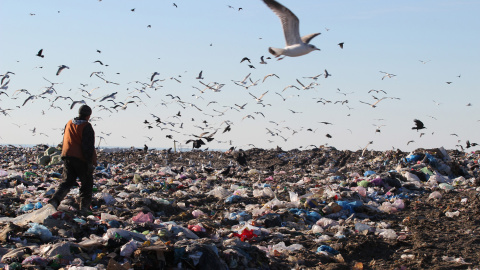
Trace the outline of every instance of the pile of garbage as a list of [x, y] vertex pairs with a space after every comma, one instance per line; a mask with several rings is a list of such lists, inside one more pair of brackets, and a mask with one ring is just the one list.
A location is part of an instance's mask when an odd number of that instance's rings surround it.
[[[63, 169], [58, 149], [42, 145], [29, 148], [11, 146], [0, 146], [0, 267], [6, 269], [306, 269], [397, 269], [438, 267], [472, 269], [480, 268], [480, 208], [479, 152], [464, 152], [442, 149], [418, 149], [410, 153], [395, 151], [341, 151], [331, 147], [284, 151], [280, 148], [267, 150], [257, 148], [241, 151], [243, 161], [239, 162], [238, 151], [203, 151], [175, 152], [168, 150], [148, 150], [126, 149], [118, 151], [99, 150], [98, 167], [94, 171], [95, 184], [91, 215], [81, 216], [78, 210], [79, 189], [74, 187], [57, 209], [47, 203], [61, 180]], [[456, 247], [451, 241], [462, 241]]]

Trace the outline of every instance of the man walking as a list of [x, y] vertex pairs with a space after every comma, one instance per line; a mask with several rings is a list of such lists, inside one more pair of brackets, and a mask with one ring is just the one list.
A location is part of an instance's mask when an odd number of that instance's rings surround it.
[[49, 203], [56, 208], [68, 193], [72, 187], [76, 185], [76, 179], [79, 178], [81, 183], [80, 192], [80, 214], [85, 215], [89, 213], [92, 199], [93, 179], [93, 174], [94, 168], [97, 164], [97, 160], [95, 148], [95, 134], [92, 126], [88, 121], [92, 113], [92, 109], [86, 105], [82, 105], [79, 109], [79, 116], [71, 120], [69, 120], [65, 127], [62, 148], [62, 160], [64, 161], [63, 180], [56, 191]]

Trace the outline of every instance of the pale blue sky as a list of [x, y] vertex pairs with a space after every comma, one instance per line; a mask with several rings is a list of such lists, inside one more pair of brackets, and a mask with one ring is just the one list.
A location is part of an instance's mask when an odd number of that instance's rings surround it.
[[[33, 95], [41, 94], [50, 84], [44, 78], [58, 84], [54, 86], [59, 96], [69, 96], [76, 100], [86, 100], [91, 107], [102, 104], [112, 106], [112, 102], [94, 102], [83, 97], [79, 89], [94, 90], [91, 97], [98, 98], [118, 91], [116, 102], [128, 100], [127, 96], [138, 95], [145, 104], [138, 107], [130, 103], [126, 110], [111, 113], [94, 108], [94, 115], [103, 119], [94, 122], [96, 134], [105, 138], [104, 146], [128, 146], [172, 147], [174, 142], [167, 135], [183, 144], [195, 134], [218, 131], [207, 147], [225, 149], [232, 146], [270, 148], [280, 146], [287, 149], [326, 144], [342, 149], [356, 150], [373, 141], [369, 148], [383, 150], [395, 147], [405, 151], [420, 148], [445, 147], [451, 149], [467, 140], [478, 142], [480, 128], [478, 78], [480, 71], [479, 1], [280, 1], [300, 18], [300, 35], [322, 32], [310, 42], [322, 50], [304, 56], [277, 61], [271, 58], [266, 65], [259, 64], [261, 56], [269, 57], [268, 46], [284, 48], [284, 39], [279, 18], [261, 1], [196, 1], [190, 0], [174, 1], [32, 1], [1, 0], [0, 17], [2, 40], [0, 47], [0, 74], [11, 71], [7, 95], [0, 95], [0, 109], [7, 110], [8, 116], [0, 115], [0, 143], [31, 144], [41, 143], [56, 144], [62, 141], [60, 128], [76, 114], [78, 106], [70, 111], [71, 101], [58, 100], [54, 103], [63, 110], [48, 108], [56, 94], [37, 99], [22, 106], [27, 94], [13, 92], [25, 88]], [[191, 95], [201, 93], [192, 87], [205, 88], [195, 78], [202, 69], [205, 83], [214, 82], [225, 84], [220, 92], [206, 91], [198, 99]], [[283, 89], [288, 85], [308, 84], [314, 80], [305, 78], [323, 73], [325, 68], [333, 75], [326, 79], [322, 76], [316, 82], [321, 84], [309, 90]], [[146, 93], [131, 92], [148, 82], [153, 72], [159, 72], [160, 89], [146, 88]], [[173, 122], [176, 126], [160, 125], [175, 130], [147, 129], [144, 120], [155, 123], [151, 114], [159, 116], [163, 122]], [[234, 84], [232, 80], [241, 81], [249, 72], [253, 81], [260, 80], [257, 86], [246, 89]], [[173, 101], [167, 94], [178, 95], [183, 101], [196, 104], [202, 111], [189, 106], [184, 109], [176, 102], [160, 106], [163, 101], [168, 103]], [[373, 94], [377, 97], [395, 97], [400, 99], [384, 99], [373, 108], [359, 101], [374, 103]], [[414, 119], [421, 119], [427, 128], [418, 132], [412, 129]], [[119, 84], [108, 84], [90, 73], [102, 70], [105, 79]], [[263, 99], [266, 107], [258, 104], [249, 93], [258, 96], [267, 91]], [[231, 121], [231, 132], [223, 133], [225, 119]], [[224, 107], [246, 104], [245, 109], [238, 111]], [[249, 56], [255, 69], [239, 61]], [[398, 76], [383, 80], [381, 70]], [[54, 75], [60, 65], [69, 66], [58, 76]], [[281, 78], [270, 77], [262, 84], [263, 76], [276, 73]], [[325, 105], [316, 102], [320, 97], [333, 102]], [[267, 128], [288, 140], [267, 134]], [[388, 94], [367, 92], [372, 89], [383, 90]], [[43, 48], [44, 59], [34, 55]], [[338, 42], [345, 42], [343, 50], [338, 47]], [[348, 104], [333, 103], [341, 100], [348, 100]], [[330, 122], [334, 125], [323, 125], [321, 121]], [[285, 102], [275, 91], [286, 97]], [[256, 117], [243, 119], [247, 114]], [[174, 117], [180, 110], [182, 117]], [[374, 131], [380, 126], [380, 133]]]

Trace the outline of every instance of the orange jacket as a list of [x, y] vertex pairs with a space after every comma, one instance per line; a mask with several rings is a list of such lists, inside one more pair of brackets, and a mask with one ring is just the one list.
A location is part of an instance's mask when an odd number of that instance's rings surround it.
[[97, 160], [95, 148], [94, 146], [95, 142], [95, 135], [93, 129], [91, 125], [88, 121], [84, 120], [75, 119], [73, 120], [69, 120], [65, 127], [64, 134], [62, 150], [62, 157], [74, 157], [88, 163], [97, 164]]

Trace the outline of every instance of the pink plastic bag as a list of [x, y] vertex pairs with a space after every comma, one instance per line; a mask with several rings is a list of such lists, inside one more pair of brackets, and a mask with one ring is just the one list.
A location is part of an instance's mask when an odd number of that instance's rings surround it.
[[149, 212], [146, 214], [145, 214], [142, 212], [141, 212], [136, 215], [137, 216], [132, 217], [132, 221], [136, 223], [152, 223], [154, 220], [153, 214], [150, 212]]

